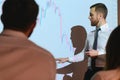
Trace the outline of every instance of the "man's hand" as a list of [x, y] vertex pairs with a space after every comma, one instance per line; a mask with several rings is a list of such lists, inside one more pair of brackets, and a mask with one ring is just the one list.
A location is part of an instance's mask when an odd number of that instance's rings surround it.
[[87, 56], [91, 57], [95, 57], [98, 56], [98, 51], [96, 50], [92, 50], [94, 49], [90, 50], [86, 52], [85, 52]]
[[56, 58], [56, 61], [58, 61], [58, 63], [64, 63], [69, 61], [69, 59], [67, 58]]

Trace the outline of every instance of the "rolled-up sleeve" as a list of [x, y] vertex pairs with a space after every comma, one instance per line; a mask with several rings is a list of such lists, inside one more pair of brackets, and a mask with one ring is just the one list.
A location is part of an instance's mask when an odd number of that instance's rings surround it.
[[84, 48], [81, 52], [76, 55], [75, 55], [71, 57], [69, 57], [69, 62], [76, 62], [83, 61], [84, 60], [84, 56], [85, 50]]

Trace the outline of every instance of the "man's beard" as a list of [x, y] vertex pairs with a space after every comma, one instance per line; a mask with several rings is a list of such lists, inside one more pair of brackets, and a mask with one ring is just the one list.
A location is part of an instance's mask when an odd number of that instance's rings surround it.
[[91, 22], [91, 26], [97, 26], [97, 25], [99, 22], [99, 20], [95, 20], [97, 21]]

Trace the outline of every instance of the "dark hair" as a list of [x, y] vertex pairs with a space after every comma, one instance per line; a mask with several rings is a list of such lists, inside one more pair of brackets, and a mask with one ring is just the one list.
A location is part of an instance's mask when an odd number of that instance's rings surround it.
[[[73, 26], [71, 29], [71, 31], [75, 32], [77, 34], [81, 37], [83, 37], [81, 36], [85, 37], [87, 33], [86, 32], [85, 28], [84, 27], [80, 25], [75, 25], [77, 26]], [[84, 32], [84, 36], [83, 34]]]
[[106, 48], [106, 68], [107, 70], [119, 68], [118, 67], [120, 68], [120, 26], [119, 26], [115, 28], [110, 35], [110, 36], [107, 43]]
[[25, 32], [23, 31], [25, 31], [29, 28], [28, 25], [29, 25], [35, 21], [36, 21], [39, 9], [37, 8], [39, 8], [35, 1], [33, 0], [5, 0], [5, 1], [2, 7], [2, 12], [3, 10], [1, 17], [2, 23], [3, 21], [4, 29], [11, 29], [21, 31]]
[[102, 13], [105, 19], [108, 13], [107, 6], [106, 8], [105, 4], [101, 3], [97, 3], [93, 5], [89, 8], [91, 8], [95, 7], [95, 11], [98, 12]]
[[[71, 43], [73, 43], [77, 46], [75, 47], [80, 49], [81, 52], [84, 47], [86, 41], [87, 33], [84, 27], [80, 25], [75, 25], [77, 26], [73, 26], [71, 29], [71, 39], [74, 41]], [[73, 39], [74, 39], [75, 40], [73, 40]]]

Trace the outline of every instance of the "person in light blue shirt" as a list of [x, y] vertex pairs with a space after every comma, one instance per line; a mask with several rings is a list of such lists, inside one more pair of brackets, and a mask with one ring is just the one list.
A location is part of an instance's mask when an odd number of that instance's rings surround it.
[[[93, 75], [97, 72], [101, 70], [103, 70], [103, 69], [105, 65], [105, 47], [110, 34], [112, 30], [112, 29], [108, 27], [108, 24], [106, 20], [107, 15], [108, 11], [106, 6], [104, 5], [106, 4], [101, 3], [97, 3], [93, 5], [90, 8], [90, 13], [89, 17], [91, 24], [91, 26], [95, 26], [95, 30], [91, 31], [87, 36], [86, 44], [85, 47], [82, 52], [72, 57], [62, 58], [55, 59], [61, 63], [68, 62], [76, 62], [83, 61], [84, 59], [88, 59], [88, 70], [87, 70], [85, 75], [84, 80], [90, 80]], [[93, 49], [93, 45], [96, 32], [99, 27], [100, 29], [98, 33], [97, 44], [97, 49]], [[95, 66], [94, 69], [90, 66], [92, 66], [91, 63], [91, 62], [93, 58], [95, 58], [94, 61], [95, 64], [93, 65]], [[86, 57], [87, 55], [87, 58]]]

